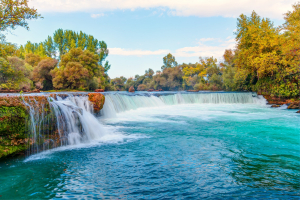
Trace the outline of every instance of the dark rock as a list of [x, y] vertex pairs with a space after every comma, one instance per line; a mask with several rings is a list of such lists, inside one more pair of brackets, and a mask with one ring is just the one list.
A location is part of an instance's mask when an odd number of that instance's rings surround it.
[[280, 105], [272, 105], [271, 108], [275, 108], [280, 107]]
[[129, 92], [135, 92], [135, 90], [133, 86], [131, 86], [128, 91]]

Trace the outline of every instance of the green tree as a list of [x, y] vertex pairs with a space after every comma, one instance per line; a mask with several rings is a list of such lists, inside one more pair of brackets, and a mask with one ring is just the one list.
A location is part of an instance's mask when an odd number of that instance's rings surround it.
[[49, 37], [45, 40], [44, 45], [45, 53], [47, 57], [55, 58], [56, 56], [56, 51], [55, 44], [51, 36], [47, 36]]
[[0, 58], [0, 88], [3, 89], [30, 89], [32, 84], [32, 83], [29, 78], [32, 68], [30, 65], [26, 65], [24, 61], [17, 57], [8, 57], [7, 60], [3, 58]]
[[176, 67], [178, 64], [176, 61], [174, 56], [173, 56], [170, 52], [167, 56], [163, 57], [163, 61], [164, 65], [160, 68], [163, 70], [166, 68]]
[[127, 80], [125, 77], [121, 76], [122, 77], [118, 77], [116, 78], [111, 80], [112, 83], [115, 89], [116, 90], [120, 91], [124, 91], [125, 89], [125, 84]]
[[28, 31], [29, 27], [28, 24], [28, 20], [41, 18], [41, 15], [37, 13], [37, 10], [28, 6], [28, 0], [1, 0], [0, 3], [0, 31], [4, 31], [8, 29], [9, 28], [14, 29], [18, 26], [25, 27]]
[[63, 29], [57, 29], [59, 30], [55, 31], [53, 39], [54, 39], [54, 41], [58, 48], [59, 55], [60, 59], [61, 57], [65, 52], [64, 34], [64, 33]]

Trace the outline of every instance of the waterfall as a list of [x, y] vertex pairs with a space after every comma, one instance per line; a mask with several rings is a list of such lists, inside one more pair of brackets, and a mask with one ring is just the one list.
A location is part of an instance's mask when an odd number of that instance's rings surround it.
[[106, 99], [103, 109], [101, 111], [101, 115], [105, 117], [114, 117], [118, 113], [139, 108], [146, 107], [156, 107], [172, 105], [185, 104], [257, 104], [266, 105], [266, 100], [261, 96], [257, 96], [256, 93], [246, 92], [248, 93], [223, 93], [225, 92], [218, 93], [214, 93], [204, 92], [202, 93], [164, 93], [138, 93], [135, 95], [131, 95], [119, 93], [112, 94], [110, 93], [105, 95]]
[[105, 132], [102, 126], [97, 118], [93, 114], [93, 108], [91, 104], [88, 100], [88, 96], [78, 96], [68, 95], [68, 97], [64, 99], [58, 96], [56, 100], [52, 98], [50, 103], [52, 106], [57, 120], [57, 124], [59, 132], [60, 137], [67, 138], [67, 143], [71, 145], [75, 145], [81, 143], [88, 142], [99, 139]]
[[[28, 155], [36, 153], [60, 146], [71, 145], [76, 145], [82, 143], [88, 143], [92, 141], [100, 139], [105, 133], [102, 125], [99, 121], [93, 114], [93, 107], [86, 95], [81, 95], [75, 96], [71, 94], [66, 94], [62, 95], [55, 95], [55, 98], [50, 96], [42, 96], [47, 100], [42, 104], [35, 99], [41, 97], [26, 97], [22, 100], [28, 109], [30, 118], [28, 124], [29, 133], [28, 134], [30, 139], [29, 146]], [[45, 109], [47, 104], [49, 108]]]
[[[64, 94], [45, 95], [35, 96], [29, 96], [23, 97], [23, 102], [27, 107], [29, 112], [28, 127], [28, 144], [29, 154], [37, 153], [60, 146], [71, 145], [75, 145], [83, 143], [89, 143], [93, 141], [98, 141], [111, 136], [107, 134], [104, 127], [93, 112], [93, 107], [88, 98], [87, 93], [80, 93], [74, 94], [66, 93]], [[103, 108], [100, 112], [100, 117], [115, 117], [118, 113], [145, 107], [158, 107], [182, 104], [259, 104], [266, 105], [266, 99], [253, 93], [164, 93], [142, 93], [138, 92], [133, 94], [127, 93], [105, 93], [105, 103]]]

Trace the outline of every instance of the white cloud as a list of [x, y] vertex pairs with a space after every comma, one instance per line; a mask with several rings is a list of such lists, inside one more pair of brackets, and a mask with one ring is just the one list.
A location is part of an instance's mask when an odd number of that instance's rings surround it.
[[142, 9], [159, 8], [167, 8], [166, 12], [170, 13], [177, 16], [192, 16], [209, 17], [213, 16], [236, 17], [240, 15], [241, 13], [248, 14], [255, 10], [260, 15], [272, 18], [282, 18], [282, 14], [291, 9], [291, 5], [295, 3], [295, 0], [216, 0], [212, 1], [202, 0], [190, 0], [186, 1], [178, 0], [153, 0], [149, 1], [133, 0], [60, 0], [31, 0], [30, 3], [41, 12], [72, 12], [81, 11], [88, 12], [97, 11], [128, 10]]
[[224, 41], [222, 40], [220, 40], [218, 45], [217, 46], [213, 46], [200, 43], [198, 46], [190, 47], [186, 47], [178, 49], [177, 49], [175, 53], [174, 52], [175, 57], [200, 57], [200, 56], [204, 57], [208, 57], [212, 56], [216, 58], [221, 58], [224, 53], [225, 49], [233, 49], [235, 46], [235, 39], [228, 39]]
[[131, 56], [139, 56], [156, 55], [164, 55], [170, 52], [167, 50], [158, 50], [154, 51], [146, 50], [131, 50], [120, 48], [109, 48], [109, 53], [110, 55], [114, 55]]
[[91, 17], [94, 18], [98, 18], [104, 16], [104, 13], [100, 13], [98, 14], [91, 14]]
[[[173, 52], [169, 50], [165, 50], [163, 49], [154, 51], [146, 50], [134, 50], [119, 48], [109, 48], [110, 55], [134, 56], [139, 56], [158, 55], [165, 56], [166, 54], [171, 53], [176, 57], [208, 57], [213, 56], [216, 58], [221, 58], [224, 53], [225, 49], [233, 49], [235, 46], [235, 39], [231, 39], [229, 38], [225, 40], [218, 39], [218, 44], [216, 45], [210, 45], [199, 43], [199, 45], [197, 46], [189, 47], [185, 47], [178, 49], [174, 52]], [[206, 38], [202, 38], [201, 41], [207, 41]], [[210, 41], [212, 40], [207, 40]]]

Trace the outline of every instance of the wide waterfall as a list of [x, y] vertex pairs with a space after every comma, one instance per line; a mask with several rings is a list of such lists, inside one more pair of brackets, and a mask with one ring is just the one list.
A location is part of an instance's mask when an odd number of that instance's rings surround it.
[[142, 93], [135, 95], [131, 95], [119, 93], [106, 95], [106, 101], [104, 107], [101, 112], [101, 115], [105, 117], [114, 117], [118, 113], [139, 108], [146, 107], [156, 107], [172, 105], [185, 104], [257, 104], [266, 105], [266, 100], [261, 96], [257, 96], [256, 93], [246, 92], [248, 93], [210, 93], [206, 92], [204, 93], [165, 93], [155, 93], [151, 94], [147, 93]]
[[74, 145], [100, 140], [104, 136], [109, 134], [100, 122], [101, 118], [107, 118], [116, 117], [118, 113], [145, 107], [161, 107], [182, 104], [266, 104], [266, 100], [262, 97], [258, 96], [254, 93], [178, 93], [150, 93], [138, 92], [133, 94], [119, 92], [121, 93], [105, 93], [105, 103], [103, 109], [98, 113], [94, 113], [93, 109], [93, 105], [89, 102], [87, 93], [77, 93], [72, 94], [66, 93], [47, 96], [42, 103], [38, 103], [36, 99], [27, 97], [23, 102], [28, 108], [30, 115], [28, 126], [30, 142], [29, 143], [29, 155], [61, 146]]

